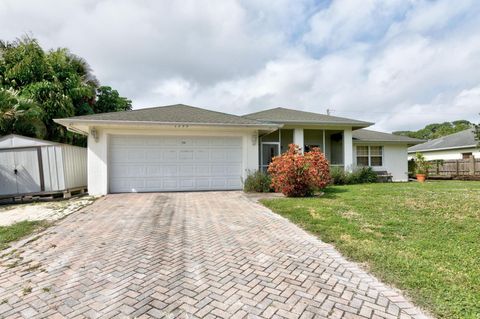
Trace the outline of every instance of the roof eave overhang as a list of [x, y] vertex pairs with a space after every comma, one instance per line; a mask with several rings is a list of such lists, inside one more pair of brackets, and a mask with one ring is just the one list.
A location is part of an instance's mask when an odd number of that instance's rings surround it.
[[270, 119], [269, 123], [279, 124], [284, 125], [307, 125], [328, 126], [348, 126], [354, 128], [363, 128], [368, 127], [372, 125], [374, 125], [374, 123], [364, 122], [365, 123], [360, 123], [338, 122], [329, 122], [307, 121], [271, 121]]
[[474, 144], [474, 145], [457, 146], [453, 147], [449, 147], [432, 149], [425, 149], [413, 150], [409, 150], [408, 153], [427, 152], [431, 152], [447, 150], [463, 149], [472, 148], [478, 148], [479, 146]]
[[353, 139], [353, 143], [386, 143], [390, 144], [415, 145], [422, 143], [422, 142], [403, 141], [398, 141], [380, 140], [365, 140]]
[[172, 122], [150, 121], [123, 121], [117, 120], [113, 121], [109, 120], [76, 120], [65, 118], [67, 119], [54, 119], [55, 122], [68, 128], [72, 128], [76, 126], [123, 126], [128, 127], [141, 125], [144, 126], [154, 126], [177, 127], [181, 126], [188, 127], [207, 127], [232, 128], [266, 129], [277, 129], [282, 127], [283, 125], [275, 123], [259, 123], [243, 124], [221, 123], [203, 123], [181, 122]]

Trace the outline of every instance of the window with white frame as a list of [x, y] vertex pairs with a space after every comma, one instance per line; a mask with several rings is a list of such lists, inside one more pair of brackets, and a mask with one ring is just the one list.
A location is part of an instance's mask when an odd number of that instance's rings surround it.
[[356, 146], [356, 154], [357, 166], [383, 166], [383, 146]]

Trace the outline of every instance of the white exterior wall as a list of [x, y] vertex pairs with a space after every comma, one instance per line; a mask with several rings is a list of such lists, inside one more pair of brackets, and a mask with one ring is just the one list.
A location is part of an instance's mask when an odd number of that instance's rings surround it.
[[301, 150], [302, 154], [304, 150], [304, 129], [302, 128], [294, 128], [293, 135], [293, 143], [299, 146]]
[[63, 168], [64, 172], [65, 188], [70, 189], [79, 187], [83, 187], [87, 185], [87, 149], [82, 147], [68, 146], [62, 146]]
[[[427, 160], [451, 160], [462, 159], [462, 153], [470, 153], [476, 158], [480, 158], [480, 148], [464, 148], [462, 149], [441, 150], [437, 151], [429, 151], [419, 152], [424, 155]], [[416, 153], [409, 153], [408, 155], [409, 159], [414, 158]]]
[[[88, 137], [88, 190], [90, 195], [104, 195], [109, 192], [108, 177], [108, 148], [109, 136], [114, 135], [148, 135], [152, 136], [156, 135], [185, 136], [238, 136], [242, 137], [242, 163], [243, 179], [247, 178], [247, 171], [258, 170], [258, 158], [259, 154], [258, 143], [258, 132], [253, 129], [229, 129], [214, 127], [192, 128], [176, 128], [172, 126], [161, 128], [152, 127], [138, 128], [118, 128], [96, 127], [98, 137], [97, 142], [90, 134]], [[253, 134], [255, 136], [254, 143], [252, 138]]]
[[376, 171], [386, 171], [393, 175], [393, 181], [399, 182], [408, 181], [408, 158], [407, 145], [391, 144], [365, 143], [353, 143], [353, 162], [355, 166], [357, 165], [356, 160], [356, 146], [360, 145], [367, 146], [365, 145], [374, 146], [383, 146], [383, 166], [371, 167]]
[[85, 148], [61, 144], [63, 145], [45, 146], [41, 147], [42, 157], [42, 162], [44, 181], [45, 191], [59, 191], [74, 188], [87, 186], [87, 149]]
[[354, 155], [353, 146], [352, 128], [348, 128], [344, 130], [343, 138], [344, 156], [344, 169], [348, 171], [351, 171], [353, 167], [355, 162], [353, 159], [353, 153]]
[[42, 156], [42, 164], [43, 170], [45, 191], [49, 192], [50, 191], [65, 190], [65, 182], [63, 164], [63, 158], [61, 146], [45, 146], [41, 148]]

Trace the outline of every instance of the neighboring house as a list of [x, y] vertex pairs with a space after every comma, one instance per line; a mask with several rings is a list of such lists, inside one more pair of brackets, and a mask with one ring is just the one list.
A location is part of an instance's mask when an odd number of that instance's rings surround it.
[[478, 141], [475, 140], [475, 130], [472, 128], [436, 139], [431, 140], [424, 143], [413, 146], [408, 149], [409, 159], [414, 157], [415, 153], [420, 152], [425, 156], [427, 160], [445, 160], [466, 159], [473, 155], [473, 156], [480, 159], [480, 149], [478, 146]]
[[129, 111], [90, 115], [54, 120], [72, 131], [88, 136], [88, 186], [90, 194], [95, 195], [119, 192], [178, 191], [193, 190], [233, 190], [242, 188], [242, 181], [250, 171], [266, 168], [272, 157], [286, 150], [289, 143], [295, 143], [306, 149], [319, 146], [333, 165], [350, 169], [358, 165], [372, 166], [375, 170], [390, 171], [395, 181], [407, 181], [407, 147], [422, 142], [416, 139], [361, 129], [372, 125], [372, 123], [325, 115], [282, 108], [276, 108], [243, 116], [239, 116], [183, 105], [172, 105]]
[[59, 193], [63, 192], [66, 194], [78, 189], [85, 189], [87, 185], [87, 149], [79, 147], [42, 140], [18, 135], [10, 134], [0, 138], [0, 196], [5, 197], [18, 196], [30, 194], [53, 193]]

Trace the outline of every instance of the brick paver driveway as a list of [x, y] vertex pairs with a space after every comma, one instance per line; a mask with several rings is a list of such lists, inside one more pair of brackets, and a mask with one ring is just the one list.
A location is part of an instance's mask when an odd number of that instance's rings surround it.
[[282, 318], [421, 318], [423, 314], [400, 295], [340, 256], [331, 246], [323, 243], [262, 206], [248, 199], [240, 192], [207, 192], [203, 193], [171, 193], [110, 195], [57, 223], [38, 238], [0, 260], [0, 317], [124, 317], [216, 317], [230, 318], [249, 317]]

